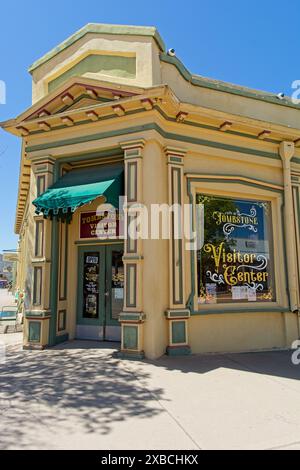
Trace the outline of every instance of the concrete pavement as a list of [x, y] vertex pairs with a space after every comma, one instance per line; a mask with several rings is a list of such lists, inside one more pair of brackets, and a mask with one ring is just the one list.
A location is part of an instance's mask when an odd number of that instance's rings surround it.
[[243, 354], [204, 355], [179, 358], [163, 357], [156, 361], [122, 361], [113, 356], [117, 344], [75, 341], [44, 351], [32, 351], [8, 350], [6, 364], [0, 365], [0, 449], [219, 449], [258, 449], [281, 448], [300, 449], [300, 366], [292, 365], [290, 352], [267, 352]]
[[10, 293], [9, 293], [7, 289], [0, 289], [0, 312], [3, 306], [7, 306], [16, 305], [14, 300], [14, 296]]

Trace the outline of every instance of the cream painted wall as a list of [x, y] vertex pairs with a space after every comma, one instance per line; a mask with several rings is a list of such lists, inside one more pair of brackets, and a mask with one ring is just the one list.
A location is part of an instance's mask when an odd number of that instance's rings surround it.
[[193, 353], [252, 351], [262, 349], [285, 348], [290, 348], [292, 340], [298, 335], [296, 315], [289, 314], [289, 320], [291, 320], [293, 333], [287, 335], [286, 330], [286, 325], [285, 314], [277, 313], [265, 313], [247, 313], [194, 316], [189, 320], [189, 332], [190, 344]]
[[[143, 296], [144, 312], [146, 315], [146, 321], [144, 325], [144, 348], [146, 356], [150, 358], [155, 358], [161, 356], [165, 351], [167, 343], [167, 323], [165, 319], [164, 312], [168, 307], [169, 269], [168, 240], [143, 240]], [[143, 191], [144, 203], [148, 209], [151, 204], [160, 204], [168, 202], [168, 188], [167, 165], [166, 157], [161, 146], [155, 141], [147, 141], [143, 153]]]

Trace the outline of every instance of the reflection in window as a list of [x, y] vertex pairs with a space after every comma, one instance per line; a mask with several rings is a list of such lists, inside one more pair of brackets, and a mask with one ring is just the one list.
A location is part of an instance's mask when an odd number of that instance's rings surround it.
[[197, 253], [198, 293], [198, 304], [205, 304], [266, 302], [275, 301], [274, 271], [273, 264], [271, 204], [265, 201], [252, 201], [240, 200], [197, 194], [197, 228], [200, 241], [199, 249]]

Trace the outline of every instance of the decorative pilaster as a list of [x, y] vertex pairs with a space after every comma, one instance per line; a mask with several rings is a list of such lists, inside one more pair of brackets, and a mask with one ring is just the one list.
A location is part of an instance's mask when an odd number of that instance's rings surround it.
[[121, 326], [121, 356], [136, 357], [140, 358], [144, 356], [143, 347], [143, 324], [145, 320], [145, 316], [143, 312], [142, 287], [143, 249], [141, 238], [136, 239], [132, 234], [130, 229], [137, 226], [137, 221], [140, 215], [140, 205], [143, 199], [142, 192], [142, 174], [144, 140], [128, 141], [120, 144], [124, 151], [125, 169], [125, 195], [126, 199], [125, 218], [125, 229], [124, 258], [123, 256], [125, 279], [125, 290], [123, 311], [120, 315], [119, 319]]
[[168, 182], [169, 204], [172, 208], [171, 217], [171, 236], [169, 244], [169, 307], [166, 313], [166, 318], [168, 322], [168, 340], [167, 355], [185, 355], [190, 353], [190, 348], [188, 344], [188, 320], [190, 316], [190, 312], [185, 305], [185, 273], [184, 250], [184, 231], [183, 226], [184, 222], [183, 199], [183, 180], [184, 176], [183, 171], [185, 150], [171, 147], [165, 147], [165, 153], [167, 158], [168, 170]]
[[[30, 287], [30, 297], [27, 301], [25, 312], [24, 329], [24, 348], [37, 349], [41, 349], [49, 344], [49, 331], [51, 314], [50, 307], [50, 289], [44, 287], [50, 285], [51, 267], [51, 248], [52, 238], [51, 234], [52, 230], [51, 221], [43, 219], [42, 215], [36, 214], [30, 217], [29, 224], [32, 226], [30, 231], [34, 234], [34, 238], [31, 248], [31, 267], [28, 271], [26, 284]], [[32, 159], [31, 172], [30, 210], [33, 214], [34, 209], [32, 205], [32, 201], [41, 194], [47, 190], [47, 188], [53, 184], [54, 159], [49, 156]]]

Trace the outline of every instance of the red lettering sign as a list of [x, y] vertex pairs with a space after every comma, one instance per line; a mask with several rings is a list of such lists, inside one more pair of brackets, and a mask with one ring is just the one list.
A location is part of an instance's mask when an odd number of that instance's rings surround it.
[[117, 238], [119, 235], [119, 216], [118, 212], [109, 211], [105, 211], [99, 215], [95, 212], [86, 212], [80, 214], [80, 238], [87, 238], [110, 239]]

